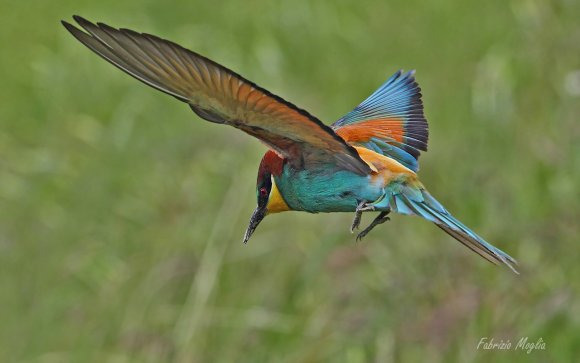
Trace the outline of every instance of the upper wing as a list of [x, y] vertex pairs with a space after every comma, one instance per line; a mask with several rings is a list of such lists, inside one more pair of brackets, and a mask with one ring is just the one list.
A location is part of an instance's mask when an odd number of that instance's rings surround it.
[[421, 98], [420, 88], [415, 80], [413, 71], [404, 74], [399, 70], [370, 96], [353, 110], [337, 121], [332, 126], [338, 135], [350, 143], [366, 147], [396, 160], [416, 172], [418, 168], [418, 158], [421, 151], [427, 151], [428, 135], [428, 125], [423, 113], [423, 106]]
[[369, 173], [370, 169], [362, 160], [351, 146], [315, 117], [220, 65], [204, 57], [171, 42], [152, 35], [139, 33], [126, 29], [115, 29], [103, 23], [94, 24], [78, 16], [73, 17], [85, 32], [66, 22], [61, 22], [75, 38], [106, 60], [137, 79], [157, 89], [188, 103], [196, 114], [208, 121], [230, 125], [258, 138], [298, 168], [303, 168], [310, 164], [322, 163], [333, 164], [341, 168], [364, 175]]

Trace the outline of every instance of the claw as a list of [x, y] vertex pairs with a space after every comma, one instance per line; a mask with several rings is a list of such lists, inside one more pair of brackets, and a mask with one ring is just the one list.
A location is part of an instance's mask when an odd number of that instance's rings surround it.
[[374, 206], [372, 205], [368, 205], [366, 201], [362, 200], [357, 206], [355, 212], [355, 217], [354, 217], [350, 230], [352, 234], [356, 228], [357, 230], [359, 226], [362, 218], [362, 212], [374, 210]]
[[390, 220], [391, 219], [387, 216], [390, 212], [390, 210], [386, 211], [384, 211], [379, 214], [372, 222], [372, 223], [357, 235], [356, 240], [357, 242], [362, 240], [372, 229], [378, 225]]
[[361, 221], [362, 216], [362, 212], [357, 211], [356, 213], [355, 211], [355, 216], [352, 223], [350, 230], [351, 233], [353, 233], [356, 228], [357, 230], [359, 226]]

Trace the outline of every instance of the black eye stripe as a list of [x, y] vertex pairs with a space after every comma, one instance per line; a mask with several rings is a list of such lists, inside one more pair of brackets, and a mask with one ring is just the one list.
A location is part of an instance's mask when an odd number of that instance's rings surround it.
[[258, 205], [261, 206], [265, 206], [267, 203], [272, 186], [271, 174], [267, 172], [265, 172], [260, 176], [259, 180], [262, 182], [258, 185], [257, 191], [258, 197]]

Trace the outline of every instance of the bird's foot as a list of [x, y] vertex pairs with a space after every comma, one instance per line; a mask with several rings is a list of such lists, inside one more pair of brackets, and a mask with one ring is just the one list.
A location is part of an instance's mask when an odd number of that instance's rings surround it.
[[350, 231], [353, 233], [355, 229], [359, 227], [361, 221], [362, 215], [363, 212], [368, 211], [372, 211], [375, 209], [374, 205], [370, 204], [369, 204], [365, 201], [361, 201], [358, 205], [355, 211], [355, 216], [352, 223]]
[[390, 220], [391, 219], [387, 216], [390, 212], [390, 210], [386, 211], [384, 211], [379, 214], [372, 222], [372, 223], [357, 235], [356, 240], [359, 241], [367, 235], [372, 229], [378, 225]]

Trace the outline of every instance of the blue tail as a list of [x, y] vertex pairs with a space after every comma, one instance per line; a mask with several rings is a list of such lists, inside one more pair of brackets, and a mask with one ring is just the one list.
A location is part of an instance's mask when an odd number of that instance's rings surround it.
[[440, 228], [470, 249], [489, 261], [495, 264], [502, 263], [508, 266], [514, 273], [519, 274], [513, 265], [517, 264], [516, 260], [501, 250], [488, 243], [458, 220], [454, 217], [436, 200], [424, 189], [417, 189], [409, 187], [405, 187], [398, 193], [393, 195], [392, 199], [391, 208], [398, 213], [409, 215], [418, 215], [434, 223]]

